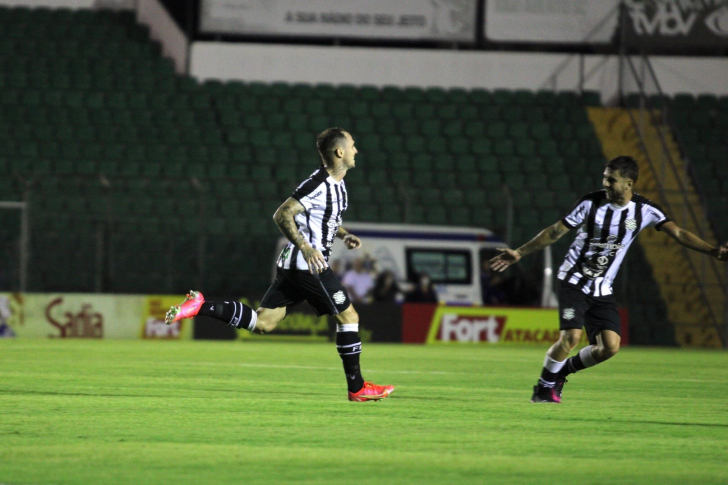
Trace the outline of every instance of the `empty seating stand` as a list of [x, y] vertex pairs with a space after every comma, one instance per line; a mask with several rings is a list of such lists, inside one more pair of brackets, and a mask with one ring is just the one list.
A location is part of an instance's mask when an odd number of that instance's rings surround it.
[[[175, 75], [171, 61], [160, 56], [160, 48], [130, 13], [0, 7], [0, 90], [0, 169], [15, 176], [0, 180], [3, 198], [18, 199], [29, 186], [33, 203], [44, 210], [33, 212], [34, 233], [50, 235], [33, 239], [34, 253], [43, 253], [49, 239], [64, 239], [51, 247], [85, 247], [89, 261], [101, 234], [108, 245], [104, 290], [117, 291], [184, 291], [190, 283], [190, 274], [197, 274], [214, 291], [221, 291], [244, 270], [230, 265], [205, 273], [215, 258], [243, 256], [211, 254], [205, 248], [235, 248], [251, 262], [244, 271], [250, 282], [267, 281], [275, 238], [280, 235], [269, 217], [302, 179], [317, 169], [320, 161], [315, 148], [315, 135], [328, 126], [340, 126], [351, 131], [359, 146], [358, 167], [346, 177], [352, 201], [349, 220], [483, 226], [502, 232], [510, 193], [520, 236], [527, 237], [559, 218], [585, 190], [597, 189], [603, 156], [583, 106], [600, 103], [597, 93], [459, 89], [209, 81], [202, 84], [193, 79]], [[63, 290], [65, 269], [57, 271], [35, 258], [34, 289]], [[144, 248], [152, 254], [136, 267], [131, 244], [140, 235], [156, 242]], [[73, 289], [92, 291], [97, 281], [86, 276]], [[142, 281], [145, 268], [152, 272], [151, 283]], [[367, 187], [378, 187], [374, 198]]]

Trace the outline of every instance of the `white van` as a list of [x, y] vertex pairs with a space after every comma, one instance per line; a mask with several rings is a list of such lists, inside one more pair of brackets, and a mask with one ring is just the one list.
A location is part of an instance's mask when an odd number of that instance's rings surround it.
[[[491, 257], [497, 247], [506, 247], [505, 243], [497, 239], [491, 231], [481, 228], [398, 224], [345, 222], [343, 226], [351, 233], [361, 238], [363, 246], [358, 250], [347, 250], [340, 239], [335, 240], [330, 261], [340, 260], [345, 268], [354, 258], [369, 257], [375, 261], [377, 271], [390, 270], [401, 285], [405, 287], [416, 279], [416, 275], [423, 272], [429, 274], [436, 287], [438, 298], [441, 302], [456, 304], [478, 305], [482, 303], [480, 280], [481, 258]], [[287, 242], [282, 237], [279, 243], [280, 250]]]

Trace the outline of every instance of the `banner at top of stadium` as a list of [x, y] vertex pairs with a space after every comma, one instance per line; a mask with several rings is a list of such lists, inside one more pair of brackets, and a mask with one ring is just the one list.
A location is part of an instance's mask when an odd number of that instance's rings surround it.
[[585, 44], [607, 44], [613, 41], [618, 28], [620, 0], [485, 0], [484, 33], [489, 40], [511, 42], [523, 42]]
[[728, 45], [728, 0], [626, 0], [623, 20], [624, 32], [624, 40], [627, 44], [645, 48], [654, 47], [707, 47]]
[[338, 0], [334, 2], [327, 0], [201, 0], [200, 27], [201, 32], [251, 35], [332, 38], [354, 38], [422, 41], [424, 40], [474, 42], [476, 35], [476, 13], [478, 0]]

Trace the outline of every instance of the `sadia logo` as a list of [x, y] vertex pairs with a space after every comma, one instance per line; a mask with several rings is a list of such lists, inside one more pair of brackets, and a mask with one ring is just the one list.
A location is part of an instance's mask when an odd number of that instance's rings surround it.
[[496, 343], [500, 340], [500, 336], [506, 321], [506, 317], [497, 317], [492, 315], [485, 317], [480, 317], [472, 318], [462, 317], [456, 314], [446, 314], [442, 316], [441, 325], [440, 340], [444, 342], [452, 341], [467, 342], [485, 342]]
[[68, 308], [63, 306], [64, 299], [60, 297], [50, 302], [45, 309], [45, 316], [48, 323], [59, 330], [59, 335], [49, 335], [49, 337], [72, 338], [70, 337], [91, 338], [103, 338], [103, 330], [104, 318], [102, 314], [94, 310], [91, 304], [82, 303], [80, 311], [76, 308]]

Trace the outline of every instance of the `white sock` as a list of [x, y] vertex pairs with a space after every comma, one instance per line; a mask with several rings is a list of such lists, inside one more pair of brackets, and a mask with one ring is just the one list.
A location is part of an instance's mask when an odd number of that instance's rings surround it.
[[547, 369], [550, 372], [556, 374], [562, 369], [565, 364], [566, 360], [562, 361], [557, 361], [546, 355], [544, 361], [543, 367]]
[[594, 366], [598, 364], [598, 363], [592, 354], [593, 346], [589, 344], [589, 346], [582, 348], [579, 353], [579, 357], [586, 368]]

